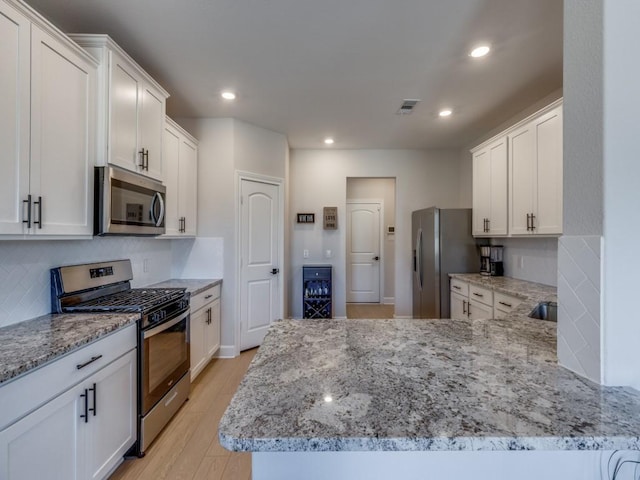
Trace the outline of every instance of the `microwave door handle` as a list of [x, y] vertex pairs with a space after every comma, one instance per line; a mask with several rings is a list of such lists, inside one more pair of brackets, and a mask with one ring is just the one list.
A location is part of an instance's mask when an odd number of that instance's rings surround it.
[[[150, 212], [152, 220], [157, 228], [161, 226], [164, 216], [164, 202], [160, 193], [156, 192], [153, 197], [150, 208]], [[157, 201], [160, 205], [160, 211], [156, 219], [155, 212], [155, 207]]]

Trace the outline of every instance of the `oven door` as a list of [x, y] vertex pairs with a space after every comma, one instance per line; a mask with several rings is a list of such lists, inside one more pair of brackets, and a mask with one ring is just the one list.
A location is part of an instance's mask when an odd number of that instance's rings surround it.
[[96, 235], [159, 235], [165, 233], [165, 198], [166, 188], [159, 182], [113, 167], [96, 167], [95, 194], [95, 210], [94, 230]]
[[145, 415], [178, 381], [183, 375], [189, 371], [189, 360], [190, 356], [188, 336], [190, 315], [188, 310], [176, 317], [166, 320], [162, 323], [142, 331], [141, 366], [140, 382], [141, 382], [142, 409], [141, 414]]

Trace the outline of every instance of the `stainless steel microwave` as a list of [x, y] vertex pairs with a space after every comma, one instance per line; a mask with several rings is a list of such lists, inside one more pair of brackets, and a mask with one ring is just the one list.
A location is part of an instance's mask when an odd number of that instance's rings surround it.
[[94, 235], [117, 235], [152, 236], [165, 234], [165, 200], [166, 188], [158, 181], [112, 166], [105, 167], [95, 167], [95, 188]]

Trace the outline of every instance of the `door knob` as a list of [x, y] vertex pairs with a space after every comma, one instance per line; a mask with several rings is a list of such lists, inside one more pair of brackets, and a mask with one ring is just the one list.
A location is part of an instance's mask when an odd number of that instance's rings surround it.
[[377, 256], [373, 257], [374, 262], [375, 261], [378, 261], [379, 260], [379, 256]]
[[279, 273], [279, 268], [273, 268], [271, 271], [272, 274], [274, 275]]

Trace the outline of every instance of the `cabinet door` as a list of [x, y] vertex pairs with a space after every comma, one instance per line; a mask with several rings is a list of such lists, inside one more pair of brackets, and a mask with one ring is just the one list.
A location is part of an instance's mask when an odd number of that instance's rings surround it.
[[33, 226], [32, 233], [47, 235], [91, 235], [93, 231], [93, 170], [95, 150], [95, 97], [96, 67], [68, 46], [33, 25], [32, 30], [32, 63], [31, 150], [31, 179], [30, 192], [34, 201], [32, 218], [38, 224]]
[[136, 414], [136, 351], [132, 350], [95, 374], [87, 382], [83, 382], [84, 387], [89, 389], [89, 406], [92, 410], [89, 420], [90, 433], [84, 445], [87, 451], [83, 454], [86, 468], [86, 473], [83, 478], [102, 479], [121, 461], [124, 454], [136, 441]]
[[490, 218], [491, 200], [491, 195], [490, 191], [491, 185], [491, 170], [490, 155], [487, 148], [473, 154], [473, 181], [472, 185], [473, 191], [473, 208], [472, 212], [473, 236], [484, 236], [488, 235], [486, 228], [486, 219]]
[[179, 198], [181, 194], [179, 186], [180, 157], [181, 139], [178, 132], [169, 126], [167, 126], [164, 131], [163, 144], [163, 163], [166, 191], [166, 197], [165, 201], [166, 213], [165, 217], [166, 235], [180, 235], [179, 206]]
[[493, 318], [493, 308], [484, 304], [474, 301], [470, 301], [467, 305], [468, 310], [469, 314], [469, 318], [473, 320], [480, 319], [489, 319]]
[[110, 116], [109, 145], [110, 149], [109, 160], [112, 163], [128, 170], [139, 171], [141, 160], [138, 150], [138, 125], [139, 93], [142, 89], [141, 80], [127, 61], [111, 51], [110, 108]]
[[537, 187], [535, 191], [536, 216], [534, 220], [535, 234], [562, 234], [563, 188], [563, 132], [562, 107], [560, 106], [535, 120], [537, 169], [536, 173]]
[[215, 299], [208, 308], [210, 309], [210, 321], [206, 324], [205, 345], [205, 356], [209, 361], [220, 347], [220, 299]]
[[467, 305], [468, 299], [465, 297], [455, 292], [451, 292], [450, 305], [451, 319], [460, 319], [467, 318]]
[[165, 101], [163, 96], [148, 85], [143, 83], [141, 94], [141, 104], [139, 128], [140, 139], [139, 148], [148, 152], [148, 156], [145, 160], [146, 168], [140, 171], [140, 173], [158, 180], [163, 180], [162, 169], [162, 140], [164, 127], [165, 111]]
[[534, 213], [534, 195], [536, 175], [535, 138], [535, 127], [533, 123], [528, 123], [509, 135], [510, 197], [510, 233], [517, 235], [532, 235], [530, 216]]
[[86, 440], [87, 426], [79, 416], [84, 413], [84, 397], [79, 396], [84, 393], [84, 389], [78, 386], [67, 391], [12, 425], [0, 432], [0, 477], [4, 480], [43, 479], [62, 480], [82, 480], [82, 457], [78, 452], [78, 448]]
[[502, 235], [506, 235], [508, 222], [507, 213], [507, 202], [508, 198], [507, 189], [507, 138], [503, 137], [494, 142], [489, 146], [490, 166], [490, 200], [489, 233], [491, 236]]
[[23, 211], [26, 219], [26, 211], [23, 207], [23, 201], [27, 198], [29, 187], [30, 70], [30, 21], [5, 2], [0, 2], [0, 63], [2, 67], [2, 75], [0, 75], [0, 173], [0, 234], [23, 234]]
[[179, 217], [184, 217], [184, 235], [196, 236], [197, 231], [197, 146], [193, 143], [186, 139], [182, 139], [180, 146], [179, 181], [179, 190], [180, 194], [179, 207]]
[[204, 367], [206, 363], [205, 342], [204, 344], [206, 322], [208, 315], [208, 311], [209, 306], [206, 306], [191, 314], [190, 321], [190, 352], [191, 374], [191, 381], [193, 381]]

